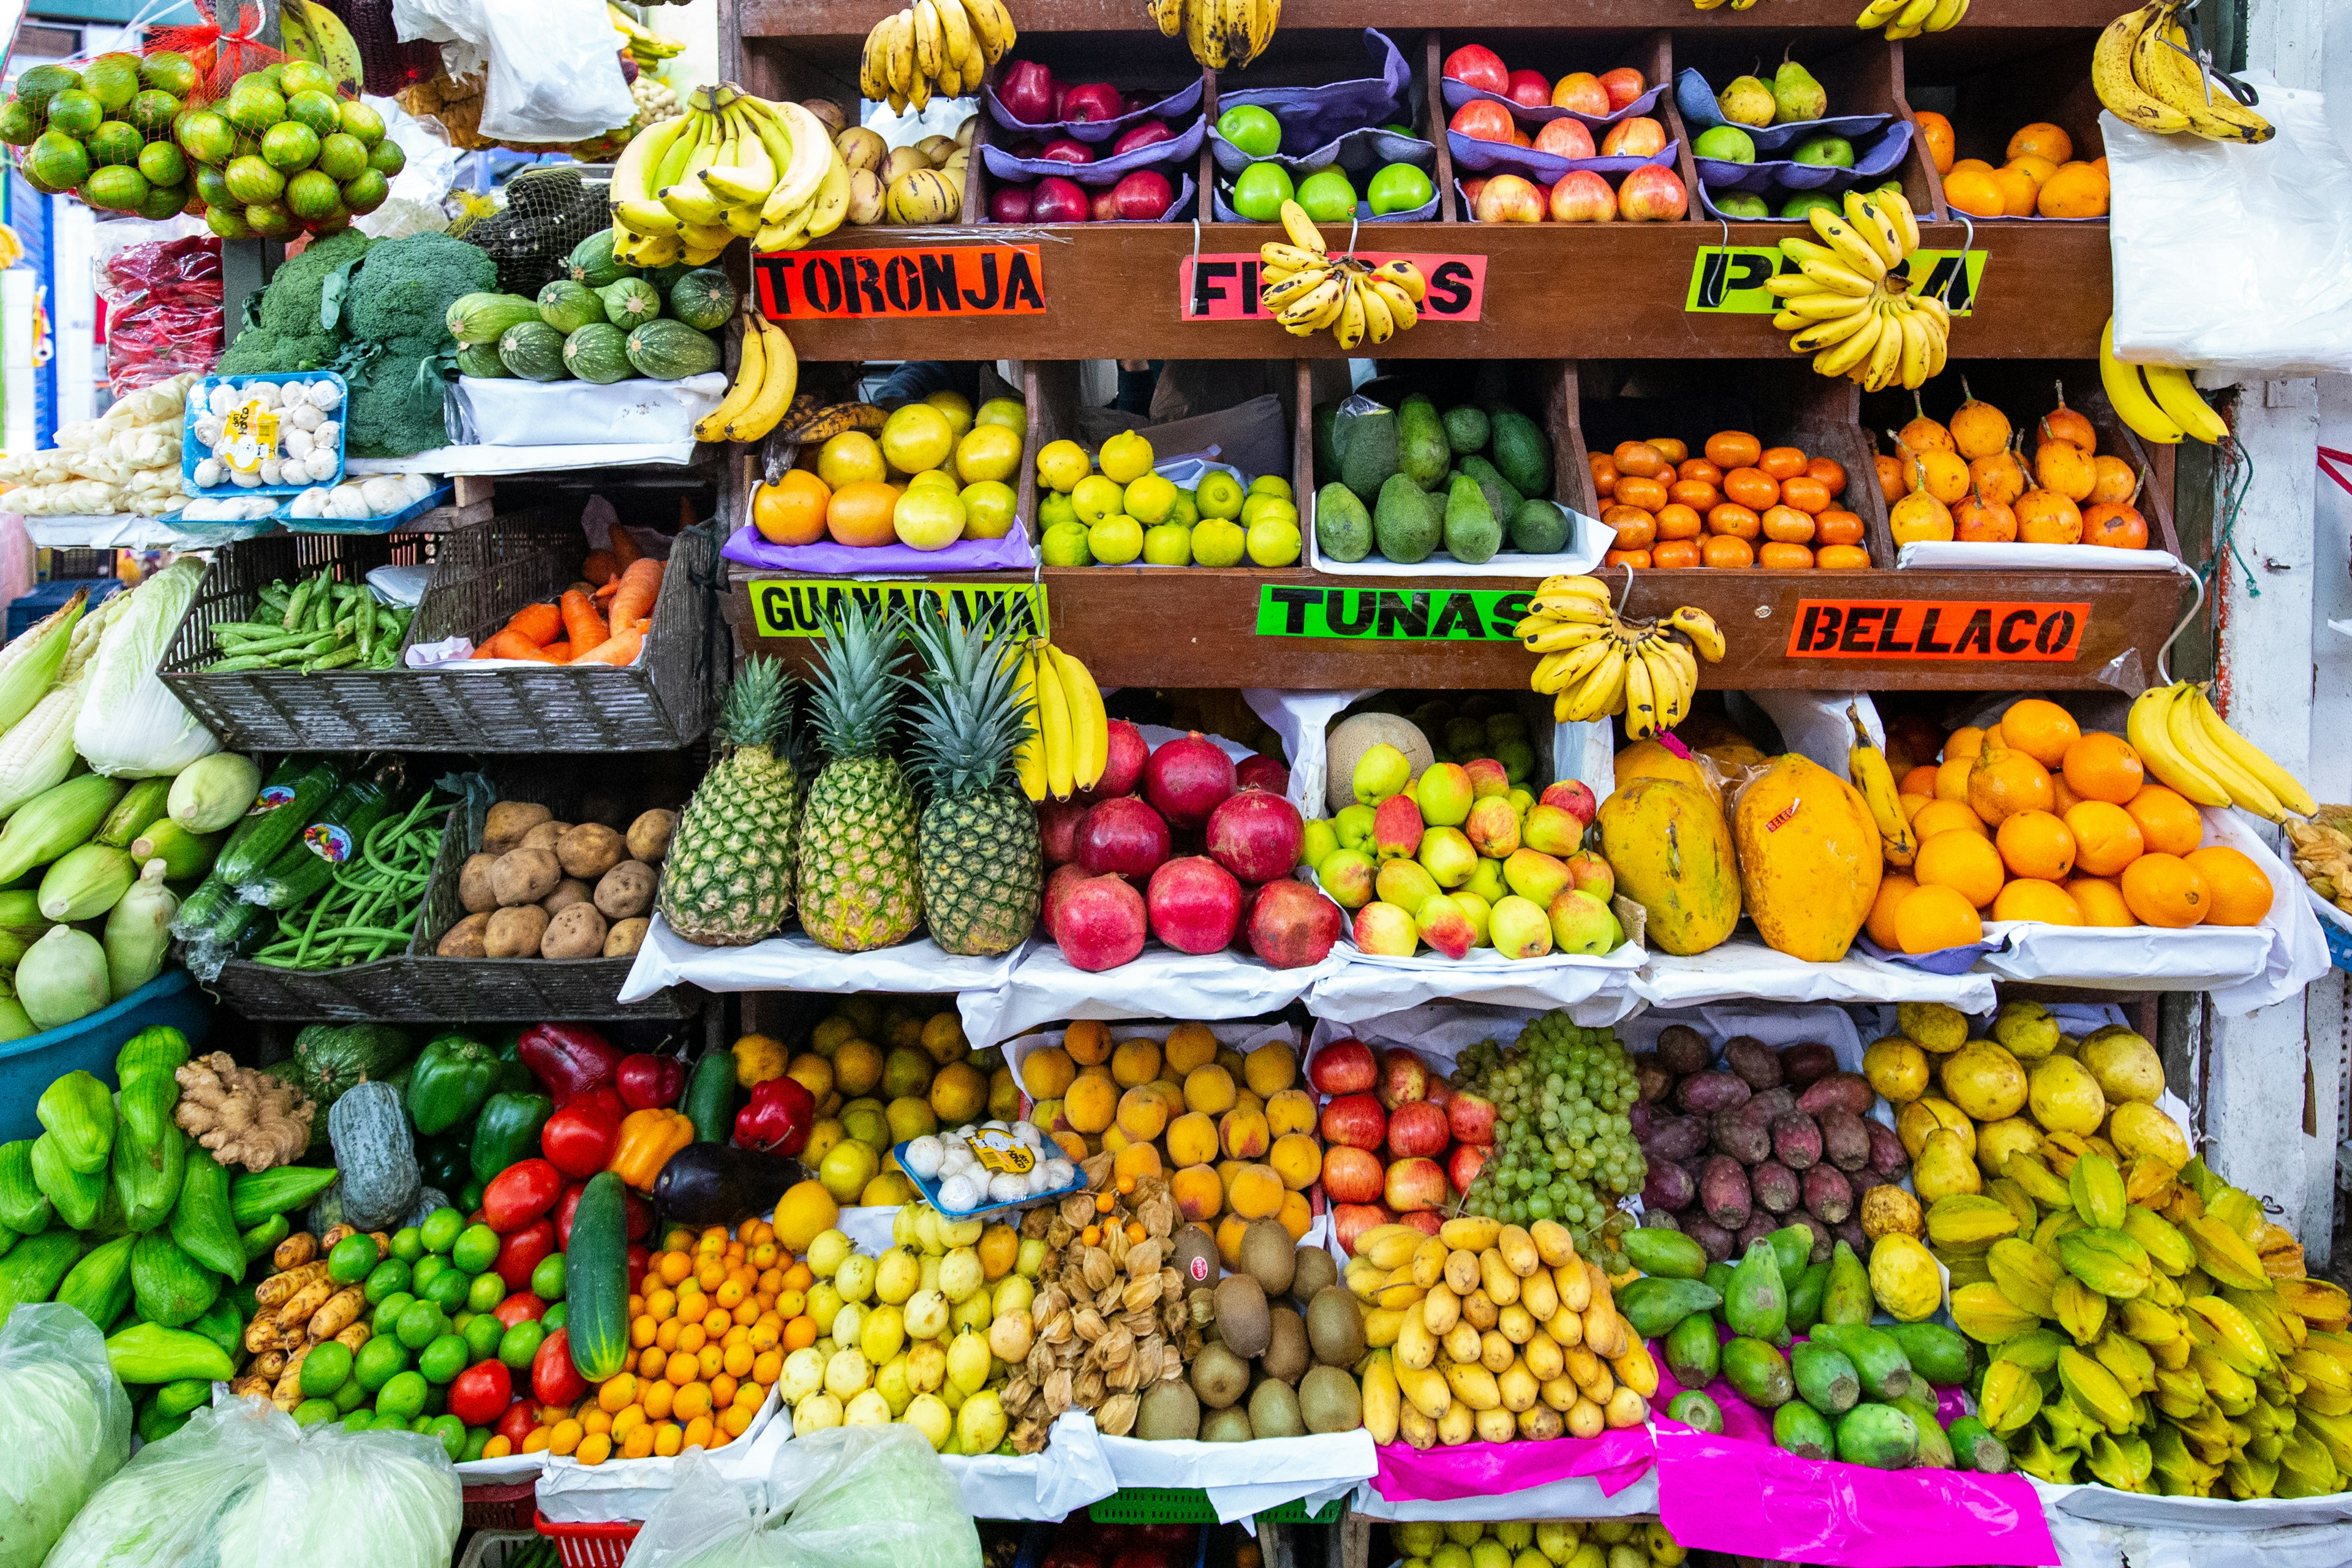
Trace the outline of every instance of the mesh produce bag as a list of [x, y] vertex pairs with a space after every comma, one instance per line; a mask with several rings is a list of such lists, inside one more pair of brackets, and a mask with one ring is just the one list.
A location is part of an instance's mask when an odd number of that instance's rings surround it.
[[565, 260], [579, 243], [608, 226], [610, 219], [601, 195], [590, 192], [574, 168], [543, 168], [520, 172], [507, 184], [505, 208], [466, 227], [461, 237], [490, 253], [498, 266], [499, 291], [533, 299], [546, 283], [564, 274]]
[[391, 0], [320, 0], [322, 5], [344, 22], [360, 51], [365, 92], [373, 96], [392, 97], [407, 88], [431, 79], [442, 69], [439, 46], [425, 40], [402, 41], [394, 24]]
[[100, 1331], [78, 1309], [51, 1302], [16, 1308], [0, 1334], [0, 1406], [9, 1410], [13, 1438], [0, 1460], [0, 1568], [37, 1568], [88, 1497], [121, 1469], [129, 1455], [132, 1416], [129, 1400], [111, 1369]]

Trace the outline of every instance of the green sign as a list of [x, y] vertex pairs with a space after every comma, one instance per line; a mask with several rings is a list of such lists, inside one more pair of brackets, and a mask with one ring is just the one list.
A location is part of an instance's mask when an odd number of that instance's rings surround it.
[[[1795, 266], [1777, 247], [1702, 246], [1695, 257], [1685, 308], [1690, 312], [1774, 314], [1780, 309], [1780, 302], [1763, 285], [1778, 272], [1795, 270]], [[1948, 289], [1947, 302], [1955, 317], [1969, 315], [1989, 254], [1981, 249], [1966, 252], [1966, 273], [1960, 273], [1961, 252], [1944, 250], [1916, 251], [1906, 262], [1912, 294]]]
[[973, 621], [1024, 636], [1045, 636], [1047, 618], [1046, 592], [1043, 585], [1022, 582], [1004, 584], [762, 576], [747, 583], [755, 633], [769, 637], [823, 637], [829, 623], [848, 604], [911, 615], [920, 600], [940, 600], [950, 617], [961, 623]]
[[1513, 628], [1528, 613], [1532, 595], [1524, 590], [1307, 587], [1263, 584], [1255, 631], [1258, 636], [1391, 641], [1514, 641]]

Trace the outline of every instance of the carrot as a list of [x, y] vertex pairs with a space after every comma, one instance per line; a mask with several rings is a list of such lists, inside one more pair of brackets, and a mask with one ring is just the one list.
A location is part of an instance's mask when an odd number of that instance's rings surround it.
[[644, 552], [626, 526], [617, 524], [609, 529], [610, 549], [616, 568], [625, 571], [631, 563], [643, 557]]
[[570, 662], [574, 646], [571, 639], [567, 638], [547, 646], [542, 652], [556, 662], [562, 663]]
[[544, 647], [519, 631], [509, 628], [501, 631], [489, 641], [489, 658], [529, 660], [538, 662], [554, 662]]
[[612, 601], [607, 619], [612, 626], [618, 627], [648, 616], [656, 599], [664, 573], [663, 563], [642, 560], [633, 563], [624, 574]]
[[512, 616], [504, 630], [516, 632], [536, 646], [543, 646], [564, 635], [565, 622], [557, 606], [551, 604], [540, 603], [528, 605]]
[[572, 663], [598, 663], [624, 667], [633, 662], [642, 647], [644, 635], [641, 631], [632, 630], [613, 637], [602, 644], [575, 658]]
[[576, 590], [569, 590], [562, 595], [560, 605], [562, 619], [569, 639], [574, 647], [582, 649], [593, 648], [606, 640], [611, 634], [587, 595]]
[[611, 550], [598, 550], [589, 552], [583, 563], [582, 574], [590, 584], [600, 586], [616, 575], [619, 568]]

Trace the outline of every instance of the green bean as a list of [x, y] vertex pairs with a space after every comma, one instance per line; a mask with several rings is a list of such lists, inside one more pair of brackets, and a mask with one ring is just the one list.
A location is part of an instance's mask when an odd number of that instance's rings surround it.
[[220, 658], [205, 667], [205, 672], [235, 672], [268, 668], [270, 665], [268, 659], [259, 657], [241, 656]]

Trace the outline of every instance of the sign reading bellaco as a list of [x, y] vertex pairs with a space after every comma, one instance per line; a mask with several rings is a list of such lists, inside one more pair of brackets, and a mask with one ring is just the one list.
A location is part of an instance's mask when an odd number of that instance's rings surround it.
[[1785, 657], [1791, 658], [1897, 658], [1906, 659], [2040, 662], [2069, 662], [2076, 657], [2088, 617], [2088, 603], [1820, 600], [1800, 599]]
[[772, 321], [1042, 315], [1045, 310], [1041, 252], [1037, 245], [985, 244], [859, 250], [809, 250], [754, 254], [753, 280], [761, 312]]
[[[1255, 321], [1270, 319], [1259, 303], [1261, 258], [1256, 252], [1186, 255], [1179, 261], [1180, 318], [1188, 321]], [[1487, 258], [1484, 254], [1440, 255], [1359, 251], [1354, 255], [1374, 266], [1396, 259], [1409, 259], [1422, 270], [1428, 289], [1420, 308], [1422, 319], [1466, 323], [1480, 321]]]

